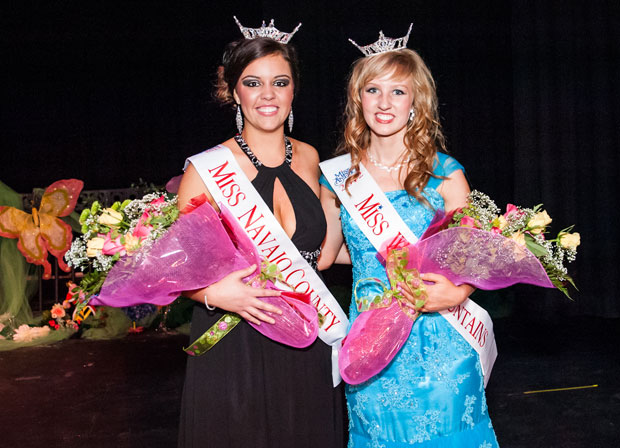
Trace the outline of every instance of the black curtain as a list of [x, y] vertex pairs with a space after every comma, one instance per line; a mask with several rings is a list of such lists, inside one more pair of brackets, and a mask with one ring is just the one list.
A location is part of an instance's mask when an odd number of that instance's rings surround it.
[[87, 189], [126, 187], [140, 179], [161, 184], [180, 172], [185, 157], [227, 139], [234, 131], [233, 111], [217, 105], [211, 98], [214, 75], [225, 44], [240, 37], [232, 16], [236, 15], [246, 26], [258, 26], [261, 20], [275, 18], [277, 28], [291, 31], [300, 20], [304, 24], [293, 40], [302, 61], [302, 84], [294, 103], [296, 121], [293, 136], [315, 145], [324, 159], [331, 155], [339, 136], [347, 71], [360, 53], [346, 41], [350, 37], [360, 43], [373, 42], [381, 29], [390, 37], [402, 36], [412, 21], [414, 25], [408, 46], [421, 53], [436, 78], [442, 119], [451, 153], [466, 167], [471, 186], [487, 193], [501, 206], [510, 202], [528, 207], [542, 202], [554, 220], [554, 232], [573, 223], [583, 242], [571, 271], [580, 289], [571, 303], [556, 291], [519, 286], [481, 300], [486, 304], [511, 303], [510, 311], [540, 316], [582, 314], [620, 317], [620, 300], [616, 291], [618, 240], [615, 229], [619, 214], [613, 204], [618, 142], [618, 97], [620, 25], [620, 4], [616, 1], [447, 1], [313, 1], [284, 3], [280, 1], [181, 2], [154, 0], [131, 2], [3, 2], [0, 8], [0, 86], [0, 180], [22, 193], [68, 176], [84, 179]]
[[[512, 4], [512, 49], [514, 113], [514, 199], [519, 203], [537, 204], [543, 202], [556, 222], [555, 228], [574, 223], [582, 238], [578, 259], [571, 267], [581, 292], [574, 295], [577, 301], [567, 307], [574, 312], [603, 316], [620, 316], [620, 303], [617, 285], [619, 270], [616, 258], [620, 249], [617, 228], [620, 214], [614, 203], [618, 184], [616, 177], [618, 162], [620, 105], [617, 84], [620, 79], [620, 3], [614, 1], [602, 2], [520, 1]], [[528, 303], [533, 312], [559, 310], [564, 303], [557, 300], [556, 294], [540, 291], [530, 291], [534, 297]]]

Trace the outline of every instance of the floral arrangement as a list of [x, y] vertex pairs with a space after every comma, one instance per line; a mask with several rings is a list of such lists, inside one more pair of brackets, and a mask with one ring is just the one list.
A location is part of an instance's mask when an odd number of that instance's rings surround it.
[[[561, 230], [554, 239], [546, 238], [551, 218], [541, 205], [531, 208], [523, 208], [510, 204], [502, 215], [500, 210], [488, 196], [475, 190], [469, 196], [467, 205], [448, 214], [438, 211], [425, 233], [415, 244], [402, 243], [384, 248], [378, 256], [384, 260], [389, 286], [374, 278], [361, 279], [355, 286], [354, 291], [357, 308], [361, 313], [353, 323], [342, 346], [339, 359], [339, 369], [344, 380], [350, 384], [358, 384], [369, 379], [387, 366], [403, 345], [427, 297], [425, 285], [420, 278], [420, 272], [431, 272], [443, 275], [456, 284], [468, 283], [480, 289], [496, 290], [518, 283], [524, 283], [558, 289], [568, 296], [567, 284], [575, 286], [573, 279], [568, 275], [565, 263], [574, 261], [581, 236], [572, 230], [572, 226]], [[378, 283], [382, 290], [377, 296], [358, 297], [358, 285], [368, 282]], [[402, 284], [409, 285], [415, 304], [409, 303], [401, 289]]]
[[560, 231], [554, 239], [547, 239], [548, 227], [552, 220], [541, 204], [531, 208], [523, 208], [508, 203], [504, 215], [491, 198], [483, 193], [475, 190], [469, 194], [467, 206], [456, 210], [452, 216], [452, 221], [447, 227], [470, 227], [488, 231], [509, 238], [528, 249], [540, 261], [553, 285], [570, 298], [567, 288], [567, 283], [576, 288], [574, 281], [568, 274], [565, 264], [575, 260], [580, 240], [580, 234], [576, 232], [571, 233], [574, 226], [568, 227]]
[[73, 320], [71, 315], [66, 312], [71, 306], [70, 302], [65, 300], [62, 304], [55, 303], [51, 309], [44, 312], [42, 321], [53, 330], [58, 330], [62, 328], [66, 328], [77, 331], [81, 323], [81, 319]]
[[[36, 340], [57, 340], [87, 329], [103, 327], [108, 317], [107, 312], [95, 314], [95, 308], [87, 304], [93, 296], [99, 293], [112, 267], [120, 260], [143, 248], [147, 249], [156, 240], [160, 238], [179, 217], [176, 195], [155, 192], [138, 199], [114, 203], [111, 207], [106, 208], [96, 201], [88, 208], [83, 211], [79, 219], [82, 235], [74, 240], [64, 257], [68, 265], [85, 273], [79, 283], [68, 282], [68, 292], [64, 301], [55, 304], [49, 309], [43, 312], [38, 322], [19, 325], [8, 312], [0, 316], [0, 340], [27, 343]], [[141, 330], [135, 323], [157, 309], [155, 305], [145, 304], [127, 308], [122, 311], [134, 322], [134, 328], [130, 332]], [[66, 336], [52, 336], [58, 331]]]
[[60, 330], [66, 330], [68, 336], [79, 330], [79, 322], [74, 321], [61, 304], [54, 304], [51, 310], [44, 311], [39, 322], [30, 324], [24, 323], [20, 325], [16, 325], [13, 317], [8, 312], [0, 316], [0, 340], [6, 340], [18, 343], [26, 343], [49, 336], [53, 331]]
[[110, 270], [119, 259], [153, 243], [157, 239], [178, 219], [177, 196], [156, 192], [150, 193], [139, 199], [116, 202], [109, 208], [104, 208], [96, 201], [82, 212], [79, 219], [83, 236], [75, 239], [65, 257], [68, 265], [85, 273], [79, 285], [71, 285], [66, 302], [77, 304], [74, 314], [83, 310], [83, 305], [87, 304], [91, 296], [99, 292]]

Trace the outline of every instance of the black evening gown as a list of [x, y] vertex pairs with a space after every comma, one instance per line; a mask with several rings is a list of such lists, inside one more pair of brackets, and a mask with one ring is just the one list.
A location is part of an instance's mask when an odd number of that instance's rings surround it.
[[[281, 448], [341, 448], [345, 445], [343, 395], [342, 384], [333, 389], [331, 373], [331, 348], [319, 339], [306, 349], [297, 349], [272, 341], [255, 330], [243, 320], [208, 352], [201, 357], [188, 357], [179, 432], [179, 447], [186, 448], [210, 447], [219, 448], [256, 447]], [[274, 181], [279, 179], [295, 209], [296, 230], [291, 240], [304, 256], [314, 263], [326, 230], [326, 222], [318, 199], [310, 188], [290, 169], [291, 153], [289, 149], [285, 162], [277, 167], [264, 167], [248, 149], [244, 149], [257, 168], [258, 173], [252, 183], [273, 211]], [[224, 314], [223, 310], [208, 311], [204, 305], [196, 304], [193, 312], [190, 341], [195, 340]]]

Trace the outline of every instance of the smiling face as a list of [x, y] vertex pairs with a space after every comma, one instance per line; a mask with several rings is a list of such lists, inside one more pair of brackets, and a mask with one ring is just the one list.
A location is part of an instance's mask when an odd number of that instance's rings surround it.
[[234, 89], [234, 99], [241, 106], [245, 122], [244, 126], [267, 132], [274, 131], [282, 127], [291, 109], [294, 92], [293, 80], [289, 64], [279, 53], [259, 58], [250, 63], [243, 71]]
[[380, 137], [386, 137], [405, 132], [413, 102], [413, 89], [411, 79], [395, 77], [392, 73], [372, 79], [363, 86], [360, 93], [363, 116], [372, 133]]

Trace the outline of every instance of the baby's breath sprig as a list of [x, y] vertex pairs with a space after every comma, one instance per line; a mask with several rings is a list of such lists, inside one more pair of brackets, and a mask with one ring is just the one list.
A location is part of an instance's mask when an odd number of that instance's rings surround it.
[[506, 213], [502, 214], [496, 204], [484, 193], [474, 190], [468, 197], [468, 202], [466, 206], [455, 211], [450, 227], [462, 226], [475, 228], [500, 234], [524, 246], [538, 258], [552, 283], [561, 291], [569, 297], [567, 287], [568, 283], [576, 288], [573, 280], [569, 275], [565, 264], [575, 260], [580, 238], [579, 233], [571, 233], [573, 226], [561, 230], [556, 238], [550, 240], [544, 236], [548, 233], [548, 226], [551, 222], [551, 218], [543, 208], [542, 203], [530, 208], [519, 207], [509, 204]]
[[72, 292], [75, 297], [81, 297], [79, 306], [83, 307], [89, 298], [100, 291], [108, 273], [117, 261], [140, 248], [148, 249], [179, 217], [176, 195], [170, 195], [159, 192], [152, 192], [138, 199], [119, 201], [105, 209], [97, 200], [83, 211], [79, 219], [83, 235], [74, 240], [70, 249], [65, 256], [68, 265], [85, 273], [81, 282]]

